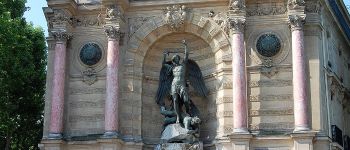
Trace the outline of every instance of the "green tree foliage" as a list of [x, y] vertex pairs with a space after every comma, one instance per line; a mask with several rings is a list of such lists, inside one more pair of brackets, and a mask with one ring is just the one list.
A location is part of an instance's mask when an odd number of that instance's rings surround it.
[[25, 4], [26, 0], [1, 0], [0, 3], [0, 149], [38, 149], [37, 146], [42, 136], [43, 112], [45, 87], [46, 65], [46, 48], [44, 35], [42, 28], [34, 28], [31, 24], [27, 24], [22, 14], [26, 11]]

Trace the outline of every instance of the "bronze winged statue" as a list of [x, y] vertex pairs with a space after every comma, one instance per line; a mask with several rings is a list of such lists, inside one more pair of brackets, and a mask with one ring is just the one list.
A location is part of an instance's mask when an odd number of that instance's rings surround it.
[[[189, 54], [187, 44], [185, 40], [183, 40], [183, 43], [185, 51], [184, 53], [185, 55], [181, 63], [180, 61], [180, 57], [177, 53], [173, 56], [171, 61], [166, 61], [166, 56], [169, 55], [169, 52], [164, 52], [163, 54], [164, 56], [160, 73], [159, 80], [159, 85], [156, 96], [156, 102], [161, 108], [161, 113], [167, 117], [171, 116], [175, 119], [176, 117], [176, 123], [182, 123], [182, 120], [187, 116], [194, 117], [198, 117], [199, 111], [193, 103], [189, 96], [189, 87], [188, 83], [192, 86], [199, 95], [203, 97], [207, 97], [208, 91], [205, 85], [203, 77], [200, 69], [198, 65], [195, 61], [188, 58]], [[170, 110], [165, 110], [165, 99], [170, 97], [172, 104]], [[182, 108], [184, 104], [185, 108], [185, 113]], [[170, 53], [175, 53], [174, 51]], [[169, 124], [168, 122], [164, 124]]]

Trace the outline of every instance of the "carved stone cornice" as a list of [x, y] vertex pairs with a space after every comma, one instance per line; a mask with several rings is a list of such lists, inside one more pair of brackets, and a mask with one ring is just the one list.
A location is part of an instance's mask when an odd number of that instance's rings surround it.
[[235, 12], [243, 12], [245, 10], [246, 6], [244, 0], [230, 0], [229, 5], [229, 10]]
[[121, 30], [120, 32], [120, 27], [118, 27], [111, 25], [107, 25], [105, 26], [104, 26], [106, 34], [109, 39], [114, 39], [118, 41], [119, 41], [122, 35]]
[[231, 34], [239, 33], [243, 33], [244, 31], [245, 24], [246, 20], [245, 18], [231, 18], [227, 19], [229, 20], [229, 26]]
[[61, 29], [63, 30], [55, 30], [51, 31], [51, 34], [56, 41], [61, 42], [65, 42], [72, 38], [72, 33], [66, 32], [68, 31]]
[[291, 9], [302, 9], [303, 7], [304, 5], [305, 7], [305, 1], [303, 0], [288, 0], [288, 8]]
[[304, 15], [289, 15], [288, 17], [289, 21], [289, 25], [290, 25], [292, 31], [299, 30], [303, 30], [303, 27], [305, 23], [305, 20], [306, 16]]
[[174, 6], [169, 6], [165, 9], [164, 10], [164, 18], [163, 18], [166, 23], [171, 29], [175, 31], [179, 30], [182, 26], [183, 25], [188, 13], [187, 11], [188, 11], [185, 5], [180, 5], [182, 6], [176, 5], [172, 5]]

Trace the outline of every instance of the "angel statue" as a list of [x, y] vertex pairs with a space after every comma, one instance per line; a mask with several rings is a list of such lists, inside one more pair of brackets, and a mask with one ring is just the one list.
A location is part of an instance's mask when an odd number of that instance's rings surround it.
[[[159, 81], [159, 85], [156, 96], [156, 101], [158, 105], [160, 105], [161, 110], [161, 114], [167, 117], [168, 121], [163, 124], [179, 123], [183, 123], [187, 121], [189, 117], [193, 119], [198, 121], [199, 111], [193, 103], [189, 96], [189, 87], [188, 82], [200, 96], [205, 97], [207, 96], [208, 91], [205, 85], [203, 77], [200, 69], [198, 65], [195, 61], [188, 58], [189, 54], [187, 44], [184, 39], [182, 43], [185, 49], [184, 53], [185, 55], [181, 63], [180, 61], [181, 57], [177, 54], [181, 52], [164, 52], [163, 55], [164, 56], [160, 73]], [[166, 109], [165, 102], [166, 97], [171, 99], [171, 104], [170, 109]], [[171, 61], [166, 61], [166, 56], [170, 53], [178, 53], [173, 56]], [[183, 106], [185, 106], [185, 112], [182, 110]], [[188, 126], [187, 124], [183, 126]]]

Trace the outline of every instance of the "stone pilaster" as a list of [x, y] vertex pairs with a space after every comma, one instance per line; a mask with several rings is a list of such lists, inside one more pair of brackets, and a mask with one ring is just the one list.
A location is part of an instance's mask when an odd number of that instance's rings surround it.
[[68, 40], [73, 36], [65, 30], [61, 29], [62, 30], [55, 30], [51, 32], [52, 35], [56, 41], [55, 49], [53, 77], [53, 82], [51, 100], [51, 114], [50, 119], [49, 134], [49, 138], [55, 139], [59, 139], [62, 138], [63, 126], [64, 103], [65, 79], [66, 61], [66, 52], [67, 40]]
[[233, 98], [233, 125], [234, 127], [233, 132], [244, 133], [248, 133], [247, 122], [247, 99], [246, 92], [247, 88], [246, 85], [246, 78], [245, 57], [244, 36], [243, 32], [244, 32], [245, 19], [241, 18], [230, 18], [229, 21], [230, 25], [230, 29], [232, 58], [232, 77], [233, 87], [233, 94], [232, 92]]
[[308, 131], [310, 127], [308, 121], [309, 120], [308, 113], [308, 107], [307, 84], [306, 65], [304, 45], [304, 36], [303, 25], [305, 21], [305, 15], [289, 15], [289, 21], [290, 25], [292, 34], [292, 49], [293, 71], [293, 90], [294, 104], [295, 132], [304, 131]]

